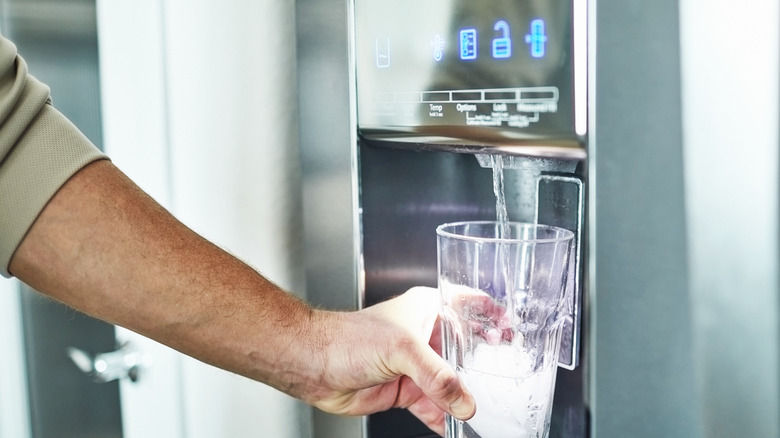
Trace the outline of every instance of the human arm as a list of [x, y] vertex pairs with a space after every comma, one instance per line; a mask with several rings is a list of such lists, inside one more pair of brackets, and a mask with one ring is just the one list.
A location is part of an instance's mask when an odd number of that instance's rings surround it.
[[[466, 397], [454, 414], [463, 419], [473, 414], [473, 400], [464, 394], [456, 375], [427, 344], [434, 327], [436, 314], [430, 292], [420, 288], [396, 299], [359, 312], [329, 312], [313, 309], [274, 285], [245, 264], [192, 232], [146, 195], [109, 162], [104, 160], [89, 164], [68, 180], [44, 208], [12, 257], [8, 271], [36, 289], [79, 310], [146, 335], [205, 362], [261, 381], [329, 412], [357, 415], [398, 406], [408, 408], [434, 430], [442, 433], [442, 409], [452, 412], [456, 400]], [[421, 387], [430, 398], [421, 395]]]

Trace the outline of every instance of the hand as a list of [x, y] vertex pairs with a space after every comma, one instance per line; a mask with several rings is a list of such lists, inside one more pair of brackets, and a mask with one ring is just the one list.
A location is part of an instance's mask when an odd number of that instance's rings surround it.
[[455, 372], [440, 356], [434, 348], [440, 348], [440, 326], [437, 322], [440, 299], [437, 289], [417, 287], [400, 296], [358, 312], [346, 313], [321, 312], [319, 317], [324, 334], [324, 374], [313, 397], [304, 397], [308, 402], [325, 411], [338, 414], [359, 415], [382, 411], [395, 407], [406, 408], [431, 429], [443, 436], [445, 411], [462, 420], [470, 419], [476, 410], [473, 397], [468, 393]]

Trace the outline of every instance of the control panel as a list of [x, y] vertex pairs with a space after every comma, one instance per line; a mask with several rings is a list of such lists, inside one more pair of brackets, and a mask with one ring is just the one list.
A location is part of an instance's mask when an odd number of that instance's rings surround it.
[[585, 132], [585, 100], [575, 93], [577, 74], [584, 81], [586, 67], [577, 71], [574, 40], [577, 32], [573, 0], [493, 0], [489, 1], [459, 0], [402, 0], [388, 1], [362, 0], [355, 3], [355, 24], [354, 57], [356, 69], [358, 124], [363, 137], [399, 136], [424, 137], [424, 142], [439, 141], [460, 144], [521, 144], [528, 140], [536, 143], [570, 141], [576, 145]]

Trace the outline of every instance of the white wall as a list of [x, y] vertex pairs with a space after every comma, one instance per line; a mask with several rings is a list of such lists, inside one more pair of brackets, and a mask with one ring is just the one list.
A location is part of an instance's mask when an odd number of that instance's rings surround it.
[[[97, 0], [97, 15], [100, 68], [102, 121], [104, 146], [112, 161], [149, 194], [168, 209], [172, 209], [171, 195], [170, 158], [168, 143], [168, 109], [165, 85], [165, 51], [162, 6], [157, 0]], [[164, 436], [170, 438], [185, 438], [182, 371], [183, 355], [147, 338], [118, 327], [115, 332], [118, 344], [131, 343], [136, 350], [144, 355], [146, 364], [137, 383], [124, 379], [120, 381], [120, 392], [124, 438], [144, 438], [152, 436]], [[138, 23], [144, 23], [143, 32], [138, 32]]]
[[[300, 240], [300, 184], [297, 147], [295, 142], [294, 3], [267, 0], [218, 2], [199, 0], [170, 0], [164, 9], [173, 197], [176, 213], [185, 223], [246, 261], [281, 286], [290, 290], [303, 291], [303, 275], [298, 263], [302, 256]], [[269, 388], [189, 360], [184, 363], [185, 414], [188, 438], [237, 437], [299, 437], [305, 427], [306, 411], [298, 403]]]
[[0, 351], [2, 355], [0, 362], [0, 438], [26, 438], [30, 436], [30, 432], [26, 378], [24, 366], [20, 304], [20, 290], [18, 281], [14, 279], [7, 279], [0, 277]]
[[15, 279], [6, 279], [0, 276], [0, 351], [2, 355], [0, 362], [0, 438], [27, 438], [31, 436], [29, 417], [29, 406], [23, 344], [20, 299], [20, 283]]
[[[303, 292], [299, 162], [296, 134], [295, 53], [294, 2], [256, 1], [100, 0], [101, 63], [105, 65], [103, 91], [107, 148], [116, 163], [152, 193], [188, 226], [244, 260], [280, 286], [295, 292]], [[169, 360], [168, 369], [180, 374], [167, 385], [180, 388], [183, 438], [254, 437], [300, 438], [310, 436], [310, 408], [272, 389], [184, 357], [178, 364]], [[131, 390], [123, 383], [123, 401]], [[141, 416], [139, 420], [153, 426], [153, 420]], [[142, 425], [134, 429], [138, 436], [144, 436]], [[129, 57], [136, 61], [124, 66]]]

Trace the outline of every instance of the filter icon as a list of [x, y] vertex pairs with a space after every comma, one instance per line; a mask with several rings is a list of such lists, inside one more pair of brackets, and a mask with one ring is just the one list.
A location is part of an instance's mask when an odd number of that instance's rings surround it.
[[460, 58], [463, 60], [472, 60], [477, 58], [477, 31], [473, 28], [466, 29], [462, 29], [459, 34], [460, 46]]

